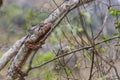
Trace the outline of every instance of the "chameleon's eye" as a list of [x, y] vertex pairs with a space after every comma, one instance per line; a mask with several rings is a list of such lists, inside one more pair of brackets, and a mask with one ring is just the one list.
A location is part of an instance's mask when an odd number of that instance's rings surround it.
[[38, 25], [41, 27], [42, 27], [46, 24], [42, 22]]

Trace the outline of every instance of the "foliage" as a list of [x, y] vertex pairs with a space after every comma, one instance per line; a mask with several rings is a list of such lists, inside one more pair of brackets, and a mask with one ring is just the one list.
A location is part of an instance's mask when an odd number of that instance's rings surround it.
[[[116, 8], [112, 8], [112, 6], [109, 10], [109, 12], [112, 16], [117, 17], [117, 20], [115, 22], [115, 27], [118, 31], [120, 35], [120, 20], [118, 16], [120, 15], [120, 10]], [[114, 34], [115, 36], [119, 34], [117, 33]]]
[[38, 23], [42, 20], [46, 18], [44, 17], [47, 16], [47, 12], [43, 10], [29, 9], [31, 8], [27, 9], [23, 8], [18, 6], [14, 4], [9, 4], [11, 5], [5, 5], [1, 8], [0, 13], [0, 18], [1, 16], [0, 20], [0, 24], [1, 24], [0, 26], [3, 26], [3, 28], [4, 28], [8, 31], [12, 30], [13, 31], [18, 31], [19, 28], [21, 28], [25, 30], [31, 26], [32, 25], [34, 25]]
[[53, 52], [49, 52], [45, 53], [41, 53], [36, 55], [33, 61], [33, 65], [35, 66], [40, 64], [53, 58], [55, 55]]
[[[47, 80], [57, 80], [57, 76], [55, 76], [55, 71], [53, 70], [52, 69], [54, 65], [51, 63], [46, 65], [45, 66], [35, 70], [30, 73], [31, 76], [32, 74], [32, 77], [37, 77], [38, 79]], [[48, 52], [46, 53], [42, 53], [36, 54], [36, 55], [33, 60], [32, 62], [34, 63], [31, 65], [36, 66], [42, 64], [42, 63], [47, 61], [53, 59], [53, 57], [56, 55], [52, 52]], [[26, 69], [28, 69], [28, 65], [26, 64], [24, 67], [24, 69], [28, 70]], [[42, 76], [39, 76], [40, 75]]]
[[113, 16], [118, 16], [120, 14], [120, 10], [116, 8], [112, 8], [112, 6], [109, 10], [109, 13]]

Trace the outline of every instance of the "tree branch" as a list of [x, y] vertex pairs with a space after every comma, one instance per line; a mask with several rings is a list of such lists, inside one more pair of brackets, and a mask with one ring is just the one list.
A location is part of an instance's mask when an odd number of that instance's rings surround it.
[[[39, 41], [40, 34], [36, 34], [34, 33], [30, 35], [28, 35], [26, 36], [16, 42], [1, 58], [0, 61], [0, 70], [10, 61], [13, 56], [15, 56], [8, 72], [8, 80], [13, 80], [17, 77], [16, 73], [17, 75], [17, 72], [15, 68], [18, 67], [21, 69], [26, 60], [32, 52], [33, 50], [29, 48], [24, 44], [26, 40], [32, 40], [33, 42], [38, 41]], [[81, 5], [85, 5], [84, 4], [92, 1], [94, 0], [82, 0], [84, 1], [78, 0], [70, 0], [66, 1], [58, 8], [50, 15], [49, 16], [48, 18], [43, 21], [43, 23], [49, 24], [47, 23], [53, 23], [63, 15], [65, 15], [71, 10]], [[40, 30], [40, 26], [39, 24], [35, 26], [34, 27], [33, 32], [39, 32]], [[46, 40], [48, 36], [45, 36], [45, 39], [44, 37], [43, 41]], [[44, 27], [47, 25], [42, 26]], [[46, 34], [48, 35], [51, 33]], [[58, 25], [57, 23], [56, 27]]]

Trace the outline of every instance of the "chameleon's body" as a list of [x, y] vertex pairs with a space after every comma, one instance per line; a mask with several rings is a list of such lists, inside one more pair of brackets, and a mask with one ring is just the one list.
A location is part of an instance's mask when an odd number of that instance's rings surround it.
[[41, 44], [45, 44], [44, 43], [43, 37], [48, 33], [51, 28], [51, 23], [43, 24], [43, 23], [39, 25], [40, 27], [39, 31], [30, 33], [30, 34], [34, 34], [40, 37], [39, 38], [39, 39], [35, 40], [37, 41], [34, 41], [30, 39], [25, 42], [25, 44], [28, 48], [35, 49], [39, 48], [43, 45]]

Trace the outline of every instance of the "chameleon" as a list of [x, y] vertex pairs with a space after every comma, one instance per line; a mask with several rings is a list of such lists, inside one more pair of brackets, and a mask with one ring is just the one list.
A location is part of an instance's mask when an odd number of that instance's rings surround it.
[[[31, 28], [33, 30], [30, 31], [29, 29], [29, 32], [32, 36], [34, 34], [40, 37], [38, 39], [34, 41], [30, 39], [26, 40], [25, 42], [25, 46], [26, 46], [31, 49], [36, 49], [41, 48], [41, 47], [44, 43], [44, 39], [43, 41], [44, 36], [48, 33], [51, 28], [51, 23], [45, 23], [47, 24], [41, 23], [39, 25], [40, 29], [39, 30], [35, 32], [32, 28], [36, 27], [35, 26]], [[32, 33], [32, 31], [33, 31], [33, 32]]]

